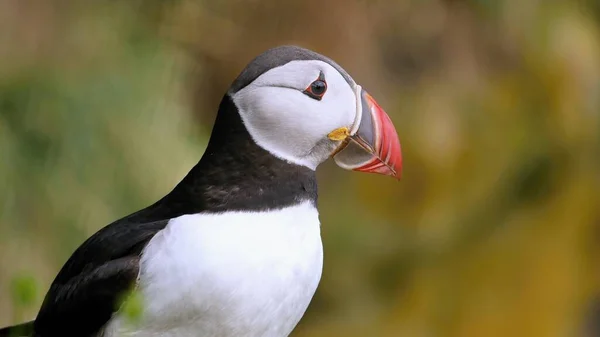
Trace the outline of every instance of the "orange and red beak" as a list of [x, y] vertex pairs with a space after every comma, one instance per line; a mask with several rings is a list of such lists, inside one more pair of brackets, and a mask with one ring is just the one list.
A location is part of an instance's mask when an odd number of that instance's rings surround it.
[[337, 165], [346, 169], [388, 175], [399, 179], [401, 175], [402, 163], [401, 145], [395, 128], [388, 115], [366, 91], [358, 85], [356, 89], [357, 97], [357, 117], [347, 136], [332, 156]]

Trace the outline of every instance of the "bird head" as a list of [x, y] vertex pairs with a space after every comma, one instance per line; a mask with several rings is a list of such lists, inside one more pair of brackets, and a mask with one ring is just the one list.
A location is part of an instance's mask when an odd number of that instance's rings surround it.
[[236, 106], [247, 130], [257, 144], [278, 158], [313, 169], [330, 157], [343, 169], [382, 174], [400, 178], [402, 166], [401, 146], [395, 129], [389, 117], [376, 101], [337, 64], [328, 58], [312, 51], [294, 46], [283, 46], [268, 50], [253, 60], [236, 79], [228, 93]]

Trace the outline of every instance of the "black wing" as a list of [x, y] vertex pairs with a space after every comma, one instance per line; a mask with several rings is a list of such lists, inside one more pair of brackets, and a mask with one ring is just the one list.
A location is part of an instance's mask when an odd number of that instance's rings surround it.
[[[33, 323], [33, 336], [38, 337], [95, 337], [107, 323], [120, 305], [124, 295], [135, 285], [139, 271], [139, 260], [141, 252], [154, 235], [165, 227], [170, 219], [183, 215], [202, 212], [207, 206], [202, 196], [194, 196], [198, 189], [194, 180], [198, 174], [189, 173], [180, 184], [166, 196], [151, 206], [116, 221], [100, 230], [81, 245], [72, 255], [62, 268], [53, 282], [46, 296], [36, 319]], [[31, 329], [32, 323], [28, 322], [14, 327]], [[0, 329], [0, 333], [13, 331], [13, 327]]]
[[79, 337], [94, 336], [109, 320], [121, 303], [122, 298], [135, 284], [139, 271], [139, 260], [141, 251], [155, 234], [166, 226], [168, 219], [144, 223], [137, 222], [130, 216], [103, 228], [83, 243], [73, 254], [56, 277], [47, 294], [34, 324], [35, 336], [45, 337], [50, 336]]

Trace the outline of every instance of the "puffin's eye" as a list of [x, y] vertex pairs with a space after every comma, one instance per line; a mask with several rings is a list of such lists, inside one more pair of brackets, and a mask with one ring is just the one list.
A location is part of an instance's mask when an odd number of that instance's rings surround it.
[[318, 79], [312, 82], [304, 91], [305, 94], [312, 98], [317, 100], [321, 100], [325, 93], [327, 89], [327, 84], [324, 78], [324, 76], [322, 72], [321, 72]]

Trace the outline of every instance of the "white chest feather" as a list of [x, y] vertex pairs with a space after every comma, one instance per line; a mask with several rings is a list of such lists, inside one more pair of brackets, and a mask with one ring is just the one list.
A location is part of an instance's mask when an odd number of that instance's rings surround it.
[[117, 316], [108, 326], [105, 335], [138, 336], [257, 337], [281, 337], [289, 335], [304, 313], [315, 291], [321, 276], [322, 266], [322, 245], [320, 235], [320, 227], [317, 210], [308, 202], [300, 205], [269, 212], [236, 212], [208, 215], [187, 215], [171, 220], [165, 229], [154, 237], [144, 251], [142, 257], [139, 287], [144, 303], [144, 316], [134, 329], [126, 329]]

